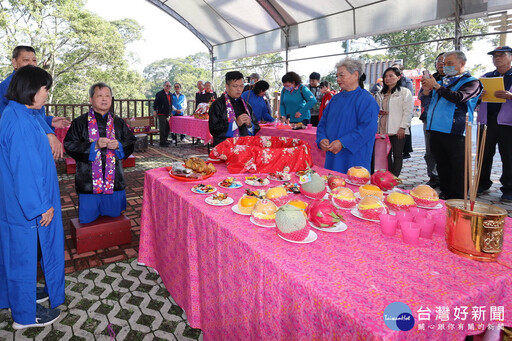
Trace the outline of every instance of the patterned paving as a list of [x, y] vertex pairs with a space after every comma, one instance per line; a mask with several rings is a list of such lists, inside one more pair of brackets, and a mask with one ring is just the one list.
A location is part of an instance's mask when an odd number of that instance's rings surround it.
[[[142, 153], [135, 153], [136, 167], [126, 169], [127, 191], [128, 204], [125, 214], [131, 219], [132, 229], [132, 243], [80, 254], [77, 254], [69, 232], [69, 220], [76, 217], [78, 201], [74, 188], [74, 176], [65, 174], [64, 162], [57, 163], [60, 183], [64, 230], [66, 235], [65, 250], [66, 292], [66, 303], [61, 307], [63, 314], [59, 321], [52, 326], [15, 332], [11, 327], [12, 321], [8, 310], [0, 310], [0, 341], [9, 340], [202, 340], [201, 330], [191, 328], [186, 321], [186, 316], [169, 295], [156, 272], [136, 263], [140, 230], [140, 213], [142, 205], [144, 177], [145, 170], [168, 165], [174, 160], [181, 160], [193, 155], [201, 157], [207, 157], [207, 147], [187, 143], [179, 144], [164, 148], [155, 146]], [[405, 160], [401, 178], [405, 188], [409, 189], [428, 180], [423, 156], [425, 151], [421, 126], [417, 125], [413, 127], [413, 151], [411, 159]], [[512, 203], [500, 203], [499, 179], [501, 172], [501, 162], [497, 153], [493, 167], [492, 179], [494, 183], [490, 193], [480, 197], [479, 200], [503, 207], [512, 215]]]

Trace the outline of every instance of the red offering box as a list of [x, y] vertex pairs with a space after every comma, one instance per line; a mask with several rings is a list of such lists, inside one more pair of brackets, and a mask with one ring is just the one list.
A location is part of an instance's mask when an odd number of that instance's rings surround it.
[[135, 167], [135, 160], [136, 160], [134, 156], [132, 155], [129, 156], [129, 157], [123, 160], [122, 159], [122, 164], [123, 168], [134, 167]]
[[75, 242], [77, 253], [81, 253], [110, 247], [130, 243], [132, 238], [130, 219], [123, 215], [114, 218], [112, 217], [101, 216], [96, 220], [87, 224], [81, 224], [78, 218], [71, 219], [70, 224], [70, 229], [72, 238]]

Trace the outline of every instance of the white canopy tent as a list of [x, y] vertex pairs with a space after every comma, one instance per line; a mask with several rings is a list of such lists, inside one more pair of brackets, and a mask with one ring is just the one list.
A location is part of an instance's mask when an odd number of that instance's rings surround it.
[[512, 9], [512, 0], [328, 0], [146, 0], [167, 13], [184, 25], [204, 43], [210, 52], [213, 62], [283, 51], [316, 44], [349, 39], [444, 23], [451, 21], [456, 22], [455, 43], [457, 47], [460, 30], [457, 29], [460, 19], [488, 16], [487, 13]]

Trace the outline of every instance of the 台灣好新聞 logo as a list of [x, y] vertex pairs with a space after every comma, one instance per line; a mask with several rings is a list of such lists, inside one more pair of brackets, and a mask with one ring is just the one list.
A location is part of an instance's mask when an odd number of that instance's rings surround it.
[[393, 330], [398, 331], [408, 331], [414, 327], [415, 321], [411, 310], [405, 303], [399, 302], [394, 302], [389, 304], [384, 311], [383, 319], [387, 327]]

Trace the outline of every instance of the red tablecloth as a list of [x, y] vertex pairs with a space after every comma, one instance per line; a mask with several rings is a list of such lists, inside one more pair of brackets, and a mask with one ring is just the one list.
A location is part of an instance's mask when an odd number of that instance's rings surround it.
[[68, 127], [62, 128], [55, 128], [55, 134], [58, 139], [62, 144], [63, 142], [65, 137], [69, 129], [69, 125]]
[[208, 120], [195, 119], [194, 117], [190, 116], [172, 116], [169, 121], [170, 127], [170, 132], [178, 134], [182, 134], [198, 138], [203, 139], [205, 144], [210, 143], [214, 140], [213, 139], [209, 131]]
[[[491, 306], [503, 307], [505, 325], [512, 325], [512, 221], [507, 218], [504, 248], [499, 263], [482, 263], [463, 258], [448, 251], [443, 237], [436, 236], [431, 240], [422, 239], [422, 246], [415, 247], [404, 244], [399, 236], [387, 237], [381, 234], [378, 223], [367, 222], [352, 216], [348, 211], [344, 214], [348, 229], [341, 233], [329, 233], [315, 230], [319, 238], [311, 244], [293, 244], [279, 238], [273, 228], [261, 228], [252, 224], [248, 217], [232, 213], [231, 206], [217, 207], [206, 205], [204, 195], [194, 194], [190, 189], [195, 183], [186, 183], [171, 179], [164, 168], [146, 171], [139, 252], [139, 261], [158, 270], [171, 295], [185, 311], [191, 326], [203, 330], [205, 340], [245, 339], [262, 340], [288, 339], [292, 340], [463, 340], [466, 334], [478, 334], [478, 322], [472, 320], [472, 307], [484, 307], [486, 312], [480, 322], [486, 327], [490, 322]], [[392, 302], [403, 302], [409, 306], [416, 320], [415, 328], [407, 332], [392, 331], [383, 323], [383, 310]], [[452, 317], [455, 307], [468, 306], [467, 321], [451, 321], [453, 327], [436, 319], [436, 308], [447, 307]], [[215, 185], [229, 175], [224, 165], [218, 165], [218, 172], [202, 183]], [[222, 189], [237, 201], [247, 186], [237, 189]], [[430, 309], [432, 315], [429, 321], [418, 321], [418, 310]], [[425, 331], [418, 328], [419, 323], [425, 323]], [[235, 175], [236, 179], [244, 181], [243, 175]], [[327, 170], [316, 168], [322, 176]], [[295, 197], [308, 201], [301, 194]], [[271, 186], [280, 184], [271, 180]]]
[[316, 132], [318, 128], [314, 127], [307, 129], [294, 130], [290, 129], [279, 129], [272, 126], [262, 126], [260, 130], [256, 135], [265, 136], [280, 136], [296, 138], [302, 139], [310, 145], [311, 152], [314, 165], [321, 167], [323, 167], [325, 163], [325, 157], [326, 153], [317, 147], [316, 142]]

